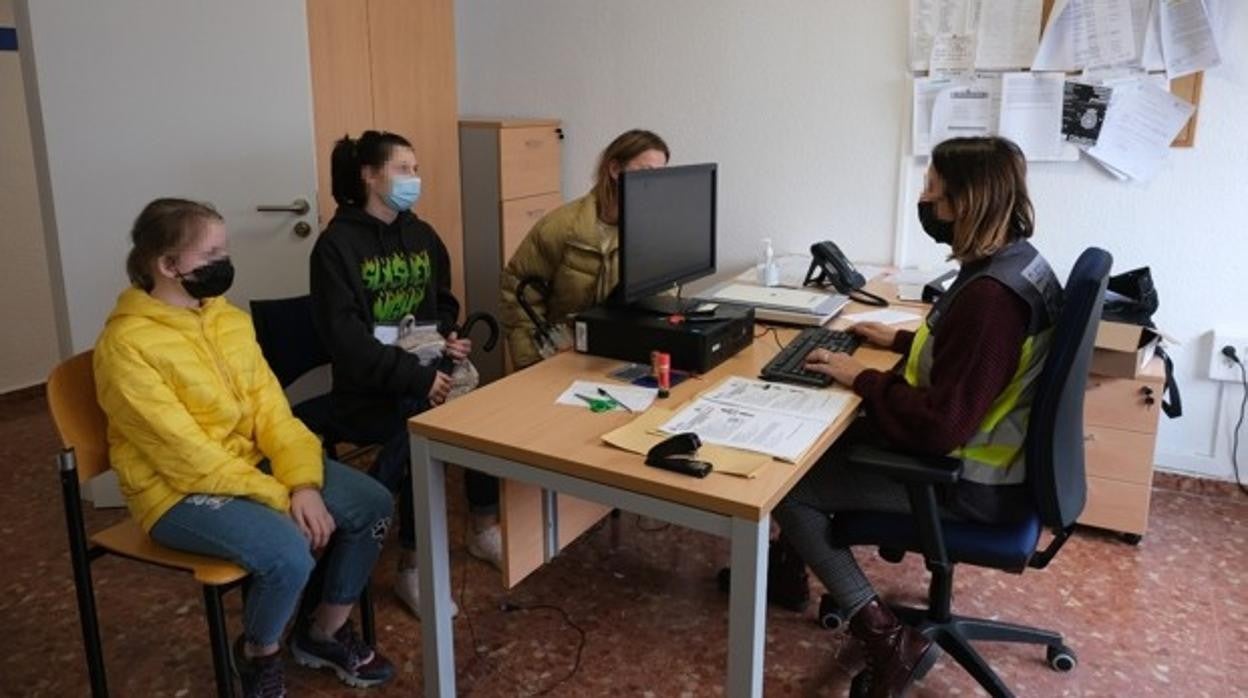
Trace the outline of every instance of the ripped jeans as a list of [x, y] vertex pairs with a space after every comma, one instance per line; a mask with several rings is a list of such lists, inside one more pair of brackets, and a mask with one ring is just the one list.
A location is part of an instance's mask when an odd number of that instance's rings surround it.
[[[253, 574], [244, 607], [244, 627], [247, 640], [260, 646], [278, 643], [316, 563], [307, 539], [301, 534], [291, 517], [247, 498], [196, 494], [185, 496], [158, 520], [149, 533], [152, 539], [170, 548], [231, 560]], [[324, 581], [320, 600], [330, 604], [353, 604], [366, 584], [380, 552], [392, 516], [393, 504], [389, 491], [366, 473], [326, 458], [322, 494], [325, 505], [337, 525], [323, 560]], [[267, 460], [256, 466], [268, 472]]]

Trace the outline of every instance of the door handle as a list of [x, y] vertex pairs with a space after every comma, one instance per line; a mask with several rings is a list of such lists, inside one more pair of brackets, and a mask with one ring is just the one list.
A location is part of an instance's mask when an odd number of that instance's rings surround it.
[[305, 199], [299, 198], [290, 204], [284, 205], [260, 205], [255, 209], [259, 212], [275, 212], [292, 213], [301, 216], [307, 214], [310, 210], [310, 203]]

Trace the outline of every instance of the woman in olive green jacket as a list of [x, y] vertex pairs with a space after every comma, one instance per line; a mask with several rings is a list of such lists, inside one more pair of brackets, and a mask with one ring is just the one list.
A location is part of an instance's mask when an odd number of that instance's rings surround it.
[[534, 335], [537, 330], [533, 321], [518, 305], [516, 290], [521, 280], [534, 277], [542, 280], [549, 290], [549, 298], [539, 298], [531, 291], [525, 297], [537, 315], [555, 326], [566, 322], [569, 316], [602, 303], [618, 282], [618, 179], [620, 172], [665, 167], [670, 156], [667, 144], [651, 131], [631, 130], [617, 137], [601, 154], [597, 168], [595, 185], [589, 193], [556, 209], [535, 224], [506, 265], [502, 277], [500, 310], [512, 361], [517, 370], [542, 360]]

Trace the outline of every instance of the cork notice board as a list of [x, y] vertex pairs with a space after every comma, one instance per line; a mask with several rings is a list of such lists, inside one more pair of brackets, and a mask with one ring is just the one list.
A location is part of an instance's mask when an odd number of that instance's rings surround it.
[[[1172, 143], [1172, 147], [1190, 148], [1194, 147], [1203, 81], [1203, 72], [1199, 72], [1178, 79], [1170, 81], [1170, 91], [1175, 95], [1194, 105], [1196, 109], [1186, 125]], [[1056, 0], [1043, 0], [1042, 21], [1042, 27], [1047, 26], [1049, 16]]]

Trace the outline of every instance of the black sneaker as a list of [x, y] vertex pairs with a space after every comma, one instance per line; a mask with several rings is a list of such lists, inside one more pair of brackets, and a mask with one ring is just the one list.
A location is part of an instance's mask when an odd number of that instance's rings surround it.
[[320, 642], [311, 637], [310, 631], [311, 623], [307, 623], [297, 631], [291, 646], [292, 655], [300, 665], [312, 668], [328, 668], [334, 671], [342, 682], [355, 688], [366, 688], [380, 685], [390, 680], [395, 674], [395, 669], [389, 661], [366, 644], [356, 633], [352, 623], [349, 619], [335, 634], [331, 642]]
[[246, 657], [244, 650], [244, 639], [241, 635], [236, 641], [233, 648], [233, 664], [235, 673], [239, 676], [242, 685], [244, 698], [286, 698], [287, 694], [285, 685], [283, 663], [280, 651], [266, 657]]

